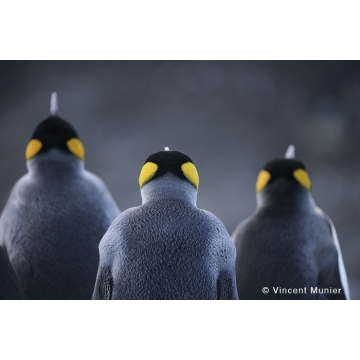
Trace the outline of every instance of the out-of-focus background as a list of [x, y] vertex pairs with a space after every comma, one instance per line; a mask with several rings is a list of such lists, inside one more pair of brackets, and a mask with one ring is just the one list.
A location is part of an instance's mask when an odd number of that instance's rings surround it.
[[84, 144], [86, 153], [86, 168], [100, 176], [106, 183], [121, 210], [141, 204], [138, 178], [141, 167], [148, 156], [166, 146], [185, 153], [191, 157], [197, 167], [200, 177], [198, 206], [210, 211], [221, 219], [231, 234], [239, 222], [255, 210], [255, 183], [258, 173], [266, 162], [274, 158], [283, 156], [289, 143], [296, 145], [296, 156], [306, 164], [312, 183], [314, 200], [332, 218], [337, 230], [353, 299], [360, 299], [360, 160], [360, 62], [343, 61], [85, 61], [0, 61], [0, 208], [4, 207], [12, 186], [26, 171], [24, 152], [35, 126], [48, 115], [51, 91], [58, 91], [61, 116], [73, 124]]

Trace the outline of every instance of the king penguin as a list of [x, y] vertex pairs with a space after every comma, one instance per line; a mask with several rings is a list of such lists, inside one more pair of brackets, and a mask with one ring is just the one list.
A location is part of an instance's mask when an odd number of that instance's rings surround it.
[[53, 92], [51, 99], [50, 116], [37, 126], [26, 148], [26, 156], [28, 172], [14, 186], [0, 219], [0, 243], [6, 250], [20, 282], [25, 299], [91, 299], [98, 265], [98, 244], [111, 223], [120, 212], [108, 190], [101, 179], [84, 169], [84, 148], [74, 128], [58, 115], [57, 95]]
[[139, 182], [142, 199], [142, 205], [128, 209], [118, 216], [102, 239], [99, 246], [100, 259], [93, 299], [238, 299], [236, 290], [235, 267], [236, 250], [230, 236], [221, 221], [210, 212], [197, 208], [196, 204], [199, 179], [197, 170], [191, 159], [185, 154], [165, 148], [165, 150], [153, 154], [147, 158], [140, 173]]
[[4, 249], [0, 245], [0, 300], [22, 300], [23, 298], [22, 292], [20, 286], [19, 281], [12, 266], [8, 257]]
[[236, 265], [237, 287], [240, 299], [349, 299], [349, 292], [347, 278], [339, 243], [334, 225], [331, 220], [315, 203], [311, 194], [311, 182], [303, 162], [295, 158], [295, 147], [290, 144], [284, 158], [272, 160], [259, 173], [256, 185], [257, 199], [257, 208], [254, 214], [240, 223], [232, 235], [237, 251]]

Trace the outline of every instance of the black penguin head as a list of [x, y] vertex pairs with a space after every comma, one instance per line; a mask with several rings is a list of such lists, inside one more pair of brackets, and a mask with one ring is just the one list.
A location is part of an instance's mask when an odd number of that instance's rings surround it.
[[197, 191], [199, 184], [199, 178], [197, 170], [191, 159], [186, 155], [177, 151], [171, 151], [166, 148], [164, 150], [150, 155], [145, 162], [140, 173], [139, 182], [140, 188], [151, 181], [164, 175], [170, 173], [183, 180], [192, 184]]
[[[46, 152], [53, 148], [55, 148], [73, 155], [84, 161], [84, 148], [74, 128], [66, 121], [60, 118], [57, 114], [57, 103], [53, 104], [54, 93], [52, 96], [51, 111], [51, 115], [37, 126], [27, 146], [25, 155], [27, 160], [29, 160], [38, 154]], [[56, 94], [55, 95], [56, 102], [57, 101]]]
[[274, 182], [280, 178], [285, 178], [289, 181], [300, 185], [310, 191], [311, 189], [311, 183], [304, 164], [301, 161], [293, 159], [276, 159], [266, 164], [263, 169], [259, 173], [256, 185], [256, 191], [260, 192], [270, 184]]
[[295, 155], [295, 147], [290, 144], [284, 158], [280, 159], [276, 159], [266, 164], [263, 169], [259, 173], [256, 185], [256, 190], [258, 194], [269, 185], [272, 183], [276, 182], [276, 180], [281, 178], [286, 180], [290, 183], [296, 184], [303, 187], [309, 191], [311, 190], [311, 182], [303, 162], [299, 160], [294, 159]]

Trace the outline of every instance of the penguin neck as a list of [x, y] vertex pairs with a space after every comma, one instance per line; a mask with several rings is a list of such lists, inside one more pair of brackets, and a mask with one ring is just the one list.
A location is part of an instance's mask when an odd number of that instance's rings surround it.
[[290, 184], [278, 182], [279, 183], [271, 184], [261, 192], [257, 194], [257, 205], [258, 209], [268, 208], [278, 212], [284, 212], [289, 213], [303, 211], [310, 211], [315, 209], [315, 203], [310, 192], [298, 184]]
[[54, 174], [59, 177], [69, 175], [80, 174], [84, 169], [84, 162], [77, 158], [72, 154], [68, 154], [58, 149], [54, 148], [46, 152], [38, 154], [33, 158], [27, 161], [27, 166], [29, 173], [36, 175], [46, 176], [47, 175], [53, 176]]
[[148, 183], [143, 186], [141, 190], [142, 204], [144, 204], [152, 201], [168, 199], [171, 200], [179, 200], [196, 206], [197, 196], [197, 192], [193, 185], [186, 181], [179, 178], [172, 174], [168, 174], [152, 180]]

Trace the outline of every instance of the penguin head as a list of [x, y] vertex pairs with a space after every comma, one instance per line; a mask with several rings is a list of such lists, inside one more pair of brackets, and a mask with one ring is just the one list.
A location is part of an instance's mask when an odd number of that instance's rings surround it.
[[85, 153], [82, 143], [72, 125], [58, 116], [57, 103], [57, 98], [56, 93], [53, 93], [51, 103], [50, 116], [41, 122], [35, 129], [26, 149], [25, 155], [27, 161], [32, 159], [41, 154], [46, 153], [53, 149], [56, 149], [62, 152], [73, 156], [83, 161]]
[[190, 198], [196, 201], [196, 196], [199, 185], [199, 176], [196, 168], [191, 158], [181, 152], [168, 150], [170, 149], [166, 147], [164, 151], [157, 152], [149, 156], [146, 160], [141, 170], [139, 178], [139, 183], [143, 199], [167, 197], [182, 198]]
[[[256, 192], [262, 199], [271, 198], [273, 201], [279, 199], [279, 201], [285, 201], [287, 199], [310, 194], [311, 188], [311, 182], [305, 166], [303, 162], [294, 158], [294, 148], [289, 146], [286, 157], [273, 160], [267, 163], [259, 173], [256, 184]], [[291, 156], [287, 156], [290, 152]]]
[[69, 123], [57, 116], [50, 116], [39, 124], [36, 128], [27, 146], [25, 154], [27, 160], [31, 159], [39, 154], [48, 152], [50, 150], [55, 148], [61, 151], [72, 155], [84, 161], [84, 148], [75, 130]]

